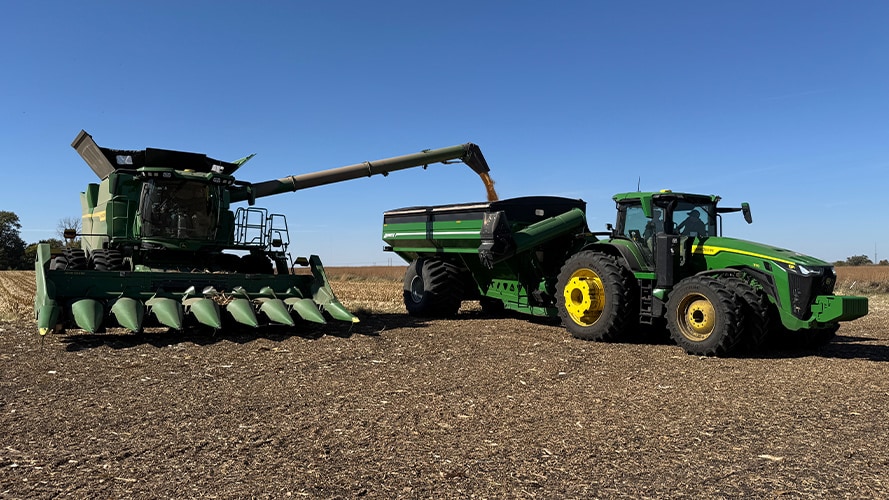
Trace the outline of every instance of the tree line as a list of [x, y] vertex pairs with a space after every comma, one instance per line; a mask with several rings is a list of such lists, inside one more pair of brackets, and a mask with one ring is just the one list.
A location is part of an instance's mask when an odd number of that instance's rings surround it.
[[[849, 256], [845, 261], [838, 261], [834, 262], [834, 265], [839, 266], [857, 266], [874, 265], [874, 263], [868, 256], [864, 255]], [[881, 259], [877, 264], [882, 266], [889, 265], [889, 260], [885, 259]]]
[[[76, 218], [65, 218], [60, 220], [57, 230], [60, 238], [53, 238], [42, 240], [37, 243], [28, 244], [20, 237], [21, 225], [18, 215], [10, 211], [0, 211], [0, 270], [26, 270], [33, 269], [36, 256], [36, 251], [38, 243], [46, 243], [55, 248], [61, 248], [65, 246], [62, 235], [65, 228], [72, 228], [80, 232], [80, 220]], [[73, 241], [71, 245], [79, 247], [79, 241]]]

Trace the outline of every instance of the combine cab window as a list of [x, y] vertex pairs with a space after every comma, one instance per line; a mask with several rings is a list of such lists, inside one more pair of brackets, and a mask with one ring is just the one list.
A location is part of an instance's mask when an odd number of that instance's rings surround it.
[[215, 240], [219, 209], [219, 195], [217, 187], [198, 182], [172, 180], [168, 181], [152, 180], [143, 186], [140, 210], [142, 218], [142, 233], [144, 237], [203, 240]]

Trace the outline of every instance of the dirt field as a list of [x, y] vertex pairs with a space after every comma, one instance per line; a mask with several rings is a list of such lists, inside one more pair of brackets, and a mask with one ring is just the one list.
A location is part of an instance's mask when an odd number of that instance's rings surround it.
[[[837, 341], [818, 351], [789, 346], [746, 358], [697, 358], [657, 338], [643, 337], [628, 343], [593, 343], [574, 340], [559, 326], [520, 318], [490, 318], [469, 307], [455, 320], [416, 321], [399, 312], [400, 284], [392, 280], [341, 281], [333, 284], [346, 305], [361, 312], [362, 323], [307, 329], [296, 335], [276, 330], [231, 332], [214, 335], [164, 333], [49, 336], [41, 343], [28, 316], [0, 323], [0, 498], [245, 498], [311, 497], [316, 498], [666, 498], [886, 498], [889, 494], [889, 328], [889, 295], [872, 295], [870, 316], [842, 326]], [[34, 291], [4, 290], [10, 303]]]

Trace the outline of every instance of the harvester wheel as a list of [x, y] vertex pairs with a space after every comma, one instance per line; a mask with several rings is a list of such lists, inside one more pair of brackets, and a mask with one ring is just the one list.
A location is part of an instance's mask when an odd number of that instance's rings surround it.
[[65, 248], [62, 254], [54, 256], [50, 262], [50, 270], [78, 270], [87, 269], [88, 264], [85, 252], [81, 249]]
[[123, 267], [123, 257], [119, 250], [111, 249], [97, 249], [92, 251], [89, 261], [90, 261], [90, 267], [96, 270], [105, 271], [121, 270]]
[[68, 261], [66, 255], [60, 255], [54, 256], [50, 262], [50, 267], [49, 265], [50, 270], [66, 270], [68, 267]]
[[430, 316], [445, 317], [455, 315], [459, 309], [462, 300], [463, 284], [459, 267], [439, 259], [432, 259], [418, 258], [409, 265], [404, 278], [403, 297], [405, 306], [409, 314], [413, 316]]
[[744, 331], [744, 317], [741, 299], [728, 287], [715, 278], [702, 276], [693, 276], [680, 282], [671, 293], [667, 302], [667, 323], [673, 340], [689, 354], [708, 356], [729, 354], [737, 345]]
[[274, 270], [272, 263], [265, 255], [259, 254], [248, 254], [240, 257], [240, 263], [239, 272], [247, 274], [273, 274]]
[[571, 256], [562, 267], [557, 280], [556, 304], [562, 323], [574, 337], [586, 340], [600, 340], [609, 341], [617, 339], [631, 322], [630, 314], [633, 310], [631, 298], [632, 283], [629, 274], [616, 258], [609, 255], [591, 251], [584, 251]]
[[753, 351], [760, 349], [765, 342], [769, 334], [770, 326], [769, 302], [764, 293], [756, 289], [742, 278], [735, 276], [723, 276], [719, 278], [741, 301], [745, 321], [744, 330], [739, 345], [746, 350]]

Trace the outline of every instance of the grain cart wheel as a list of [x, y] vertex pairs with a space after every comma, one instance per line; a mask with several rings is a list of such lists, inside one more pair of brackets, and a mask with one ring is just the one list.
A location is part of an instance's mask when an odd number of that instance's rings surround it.
[[439, 259], [432, 259], [418, 258], [409, 265], [404, 278], [403, 297], [405, 306], [409, 314], [413, 316], [437, 316], [441, 317], [452, 316], [456, 314], [461, 304], [463, 287], [459, 267]]
[[714, 355], [726, 355], [732, 351], [742, 336], [744, 325], [741, 299], [726, 286], [713, 277], [695, 276], [681, 281], [672, 291], [667, 302], [667, 323], [673, 340], [689, 354], [709, 356]]
[[719, 280], [727, 286], [741, 300], [744, 319], [744, 329], [738, 346], [749, 351], [755, 351], [761, 348], [769, 334], [770, 326], [769, 302], [764, 293], [756, 289], [746, 281], [736, 276], [720, 276]]
[[586, 340], [613, 340], [623, 333], [628, 322], [631, 308], [630, 292], [632, 288], [629, 275], [614, 257], [596, 252], [584, 251], [571, 256], [562, 267], [557, 280], [556, 289], [556, 304], [562, 323], [574, 337]]

